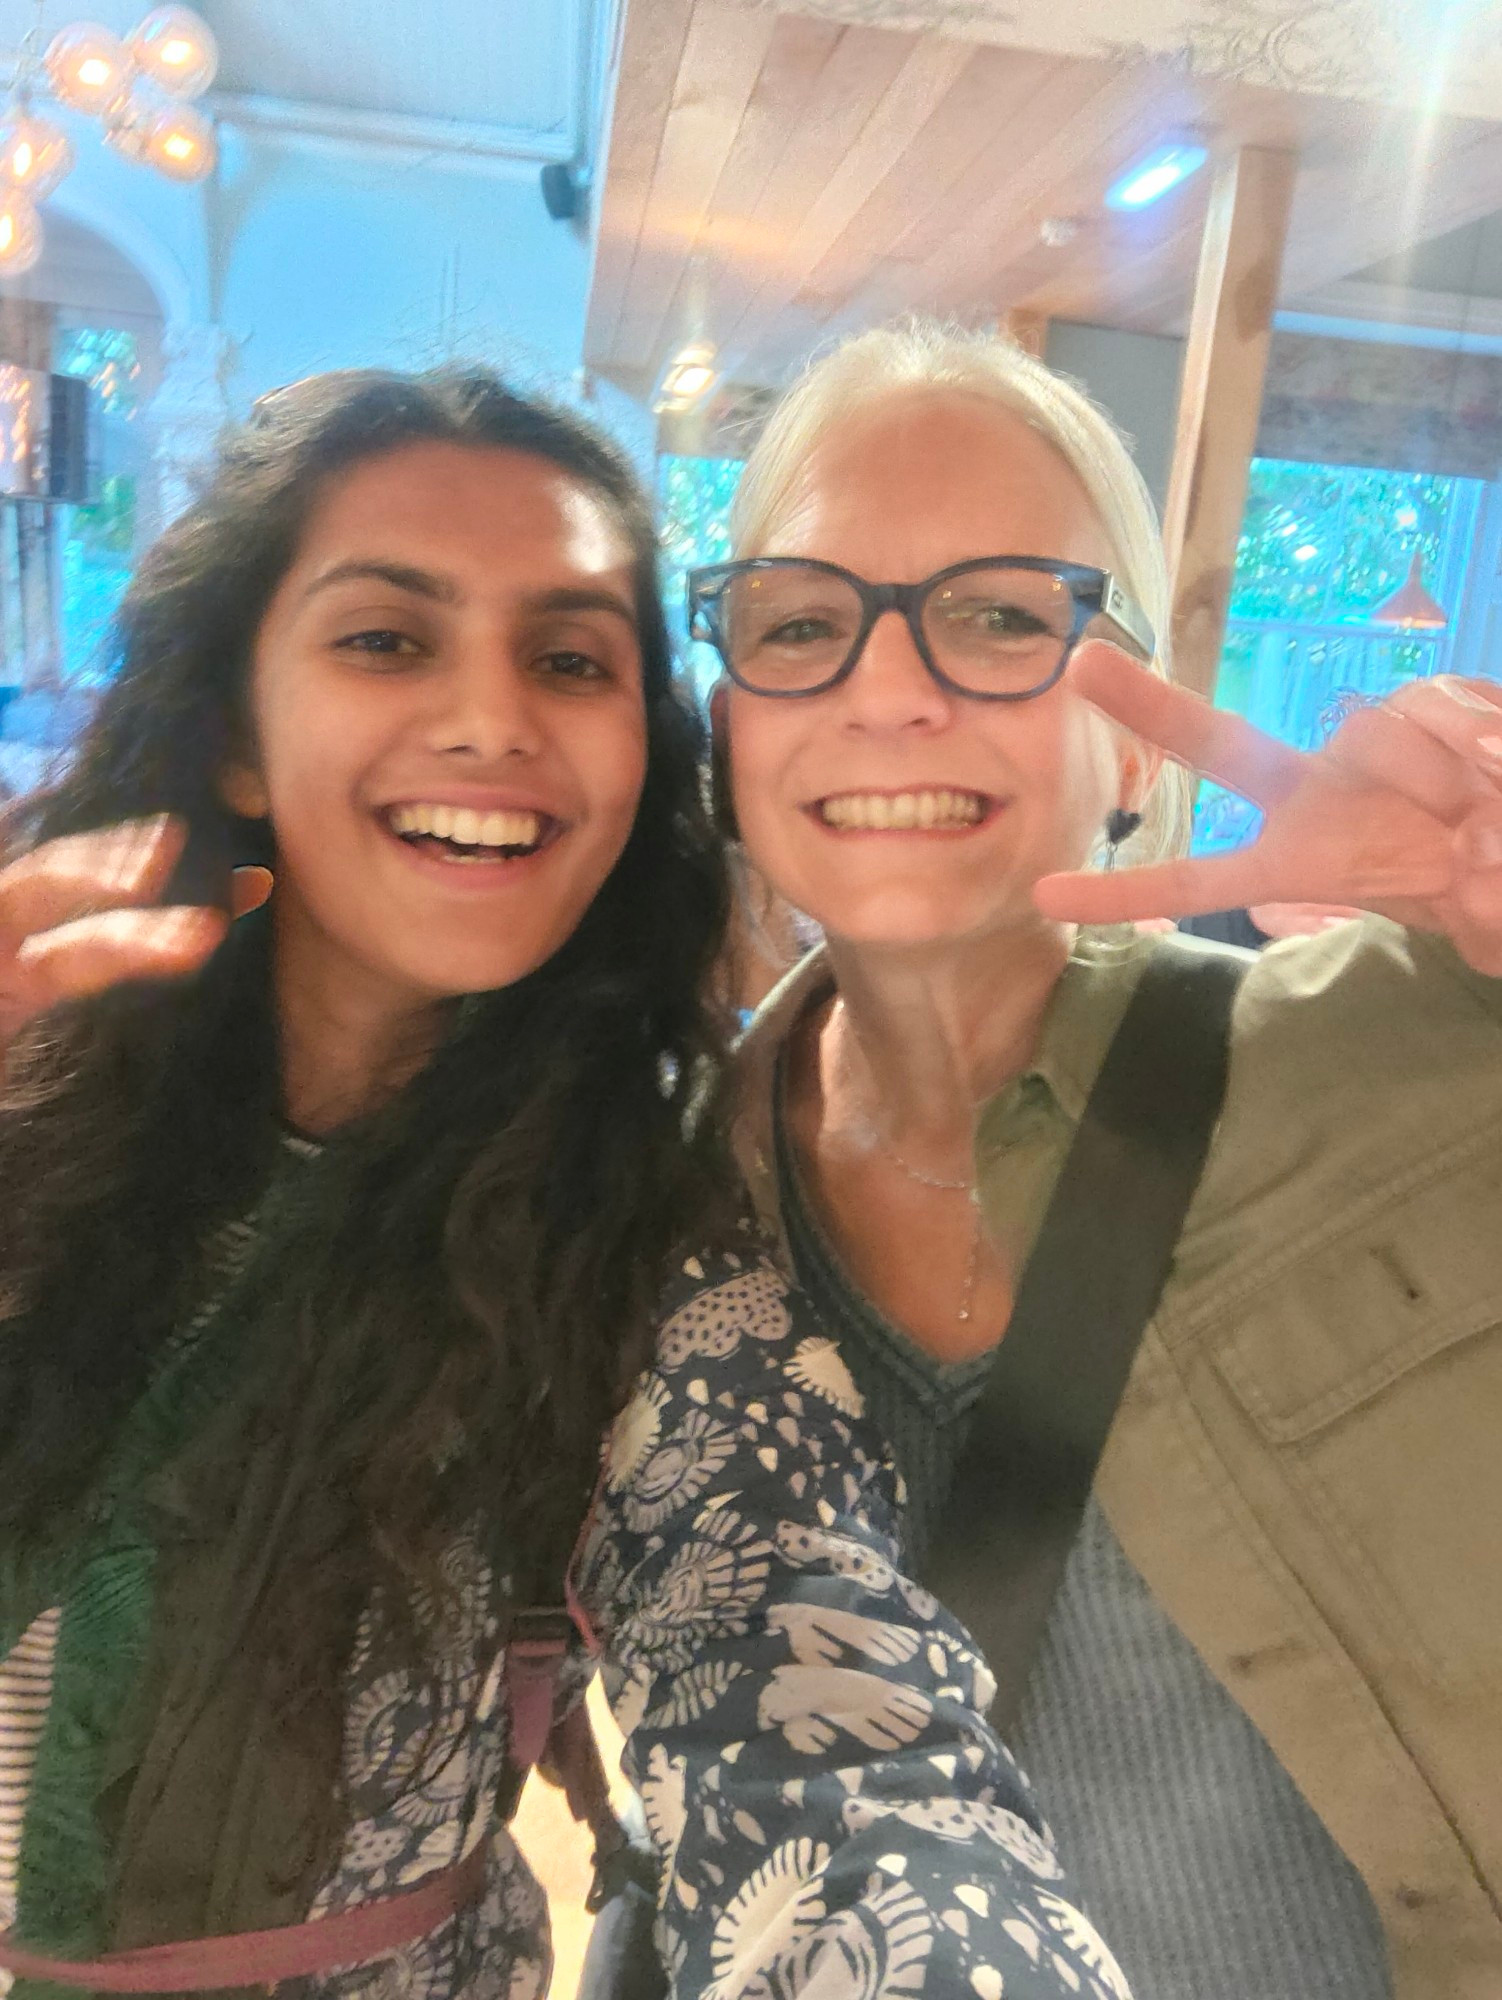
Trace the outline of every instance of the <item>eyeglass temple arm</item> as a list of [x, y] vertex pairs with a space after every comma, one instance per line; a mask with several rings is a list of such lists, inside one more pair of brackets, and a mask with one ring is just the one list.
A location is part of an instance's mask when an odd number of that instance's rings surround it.
[[1129, 643], [1130, 649], [1139, 654], [1144, 662], [1151, 662], [1156, 652], [1156, 636], [1150, 623], [1135, 602], [1111, 574], [1107, 573], [1102, 584], [1100, 615], [1116, 627]]

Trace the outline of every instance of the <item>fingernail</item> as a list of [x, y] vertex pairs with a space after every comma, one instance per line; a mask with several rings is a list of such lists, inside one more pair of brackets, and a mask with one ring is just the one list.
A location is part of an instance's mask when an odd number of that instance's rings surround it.
[[1502, 774], [1502, 735], [1488, 735], [1478, 739], [1475, 748], [1481, 760], [1492, 768], [1495, 773]]
[[1502, 868], [1502, 825], [1494, 822], [1481, 822], [1473, 825], [1469, 830], [1469, 845], [1472, 853], [1480, 865], [1491, 868]]
[[1492, 700], [1455, 676], [1438, 676], [1434, 683], [1460, 705], [1483, 712], [1495, 712], [1500, 700]]

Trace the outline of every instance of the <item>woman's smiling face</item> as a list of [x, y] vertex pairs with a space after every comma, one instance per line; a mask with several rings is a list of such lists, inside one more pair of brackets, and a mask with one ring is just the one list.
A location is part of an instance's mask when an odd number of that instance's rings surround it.
[[537, 968], [569, 938], [621, 853], [633, 823], [645, 773], [646, 727], [632, 548], [607, 503], [595, 490], [544, 458], [506, 448], [418, 441], [361, 462], [327, 481], [256, 635], [249, 688], [254, 760], [227, 775], [226, 792], [237, 809], [268, 813], [275, 834], [278, 920], [330, 973], [388, 993], [397, 1007], [506, 986]]
[[[853, 941], [911, 946], [962, 938], [1036, 920], [1029, 897], [1032, 883], [1049, 870], [1083, 865], [1122, 792], [1118, 748], [1108, 727], [1063, 683], [1026, 702], [990, 704], [951, 693], [929, 675], [900, 616], [879, 619], [854, 672], [838, 687], [808, 698], [778, 701], [730, 687], [723, 698], [737, 818], [749, 855], [782, 895], [833, 934]], [[996, 554], [1039, 556], [1109, 568], [1112, 554], [1083, 485], [1057, 451], [1018, 415], [973, 393], [922, 390], [894, 394], [870, 413], [825, 435], [809, 454], [791, 499], [754, 553], [832, 561], [873, 582], [916, 582], [951, 564]], [[935, 818], [937, 825], [872, 826], [893, 818]]]

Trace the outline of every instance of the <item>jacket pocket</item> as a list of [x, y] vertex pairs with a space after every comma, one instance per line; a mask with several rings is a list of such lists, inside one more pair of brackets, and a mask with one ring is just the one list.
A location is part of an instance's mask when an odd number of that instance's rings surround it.
[[1228, 1313], [1232, 1331], [1215, 1345], [1216, 1365], [1228, 1387], [1265, 1436], [1276, 1444], [1294, 1444], [1334, 1423], [1446, 1350], [1502, 1323], [1502, 1147], [1493, 1146], [1497, 1159], [1469, 1160], [1462, 1175], [1453, 1171], [1373, 1207]]
[[1378, 1614], [1388, 1640], [1450, 1688], [1492, 1680], [1502, 1663], [1502, 1318], [1502, 1159], [1470, 1157], [1463, 1172], [1450, 1171], [1364, 1212], [1238, 1307], [1212, 1353], [1220, 1377], [1270, 1452], [1291, 1499], [1322, 1531], [1330, 1558]]

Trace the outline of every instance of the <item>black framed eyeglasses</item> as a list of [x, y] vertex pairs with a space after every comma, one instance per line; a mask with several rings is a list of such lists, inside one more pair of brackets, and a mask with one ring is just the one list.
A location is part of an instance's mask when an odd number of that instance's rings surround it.
[[1033, 557], [1001, 555], [962, 561], [913, 584], [873, 583], [832, 562], [786, 557], [757, 557], [696, 568], [688, 577], [689, 633], [713, 645], [733, 681], [749, 693], [793, 699], [827, 692], [853, 673], [877, 620], [889, 610], [902, 615], [926, 670], [954, 694], [985, 701], [1022, 701], [1042, 694], [1059, 680], [1075, 646], [1094, 620], [1110, 628], [1106, 635], [1145, 661], [1153, 658], [1155, 635], [1144, 614], [1111, 573], [1097, 568]]

